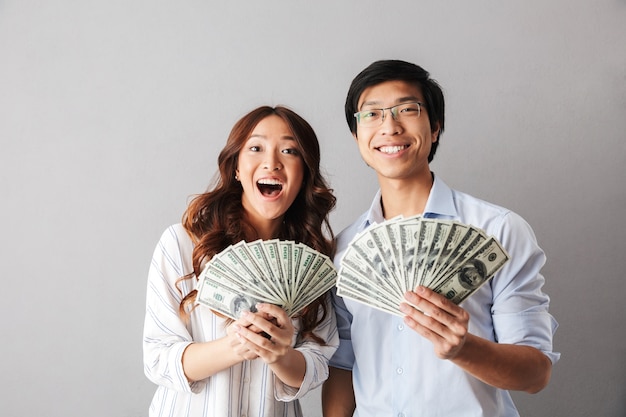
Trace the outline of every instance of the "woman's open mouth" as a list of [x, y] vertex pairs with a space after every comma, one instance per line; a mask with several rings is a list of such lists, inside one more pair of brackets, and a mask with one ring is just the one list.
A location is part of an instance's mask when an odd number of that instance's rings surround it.
[[257, 186], [262, 195], [270, 197], [278, 195], [282, 190], [283, 186], [282, 182], [276, 179], [261, 179], [257, 181]]

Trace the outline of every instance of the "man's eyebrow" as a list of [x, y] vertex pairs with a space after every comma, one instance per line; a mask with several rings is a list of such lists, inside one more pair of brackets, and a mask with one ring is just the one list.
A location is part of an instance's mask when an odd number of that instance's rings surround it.
[[[404, 96], [406, 97], [401, 97], [395, 100], [396, 105], [397, 104], [401, 104], [407, 102], [419, 101], [420, 102], [423, 100], [418, 97], [414, 96]], [[364, 102], [363, 102], [360, 107], [361, 108], [365, 106], [381, 106], [382, 102], [378, 100], [372, 100]]]

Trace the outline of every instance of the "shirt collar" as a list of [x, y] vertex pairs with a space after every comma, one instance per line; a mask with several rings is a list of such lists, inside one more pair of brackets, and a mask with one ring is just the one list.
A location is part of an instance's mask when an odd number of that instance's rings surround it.
[[385, 220], [382, 212], [381, 195], [381, 191], [379, 188], [375, 195], [371, 205], [367, 212], [366, 212], [362, 222], [358, 227], [358, 230], [363, 230], [370, 226], [371, 224], [383, 222]]
[[[453, 191], [446, 183], [433, 173], [434, 181], [425, 208], [423, 217], [453, 219], [458, 217], [457, 211], [454, 202]], [[376, 194], [368, 211], [367, 211], [362, 223], [359, 226], [359, 230], [363, 230], [372, 224], [385, 221], [382, 210], [381, 197], [381, 190], [379, 189]]]
[[452, 189], [441, 179], [433, 173], [434, 180], [432, 188], [424, 210], [424, 217], [432, 217], [453, 219], [458, 217], [458, 215], [455, 203]]

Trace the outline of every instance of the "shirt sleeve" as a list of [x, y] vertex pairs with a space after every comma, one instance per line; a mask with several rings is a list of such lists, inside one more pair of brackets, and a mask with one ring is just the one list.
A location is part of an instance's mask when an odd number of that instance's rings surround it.
[[[277, 378], [275, 378], [275, 385], [276, 389], [275, 394], [277, 400], [284, 401], [291, 401], [302, 397], [312, 390], [321, 385], [328, 377], [328, 363], [339, 345], [339, 337], [337, 331], [337, 324], [333, 307], [328, 292], [325, 298], [326, 308], [326, 313], [323, 321], [314, 329], [314, 334], [323, 339], [326, 343], [321, 345], [313, 339], [304, 340], [297, 338], [295, 349], [303, 354], [306, 364], [305, 376], [299, 389], [287, 385], [283, 383]], [[323, 314], [321, 307], [318, 315]]]
[[331, 290], [333, 306], [336, 314], [338, 335], [339, 339], [339, 347], [331, 359], [329, 365], [338, 368], [346, 370], [352, 370], [355, 359], [352, 343], [351, 334], [352, 315], [351, 314], [346, 307], [343, 298], [336, 294], [336, 287]]
[[548, 356], [554, 364], [560, 357], [560, 353], [553, 352], [553, 337], [558, 325], [555, 319], [549, 312], [550, 297], [542, 291], [545, 280], [540, 271], [546, 260], [543, 250], [538, 246], [535, 235], [528, 223], [515, 213], [509, 211], [504, 218], [498, 237], [500, 241], [509, 253], [510, 260], [498, 273], [492, 282], [493, 296], [492, 316], [496, 339], [500, 343], [527, 345], [535, 347]]
[[181, 225], [169, 227], [163, 234], [154, 252], [148, 275], [143, 341], [144, 371], [149, 380], [158, 385], [179, 391], [188, 392], [198, 392], [201, 388], [202, 381], [190, 384], [184, 373], [182, 365], [182, 356], [185, 349], [193, 341], [189, 330], [179, 315], [178, 310], [183, 295], [175, 285], [178, 279], [191, 272], [191, 266], [185, 264], [185, 259], [191, 259], [192, 243]]

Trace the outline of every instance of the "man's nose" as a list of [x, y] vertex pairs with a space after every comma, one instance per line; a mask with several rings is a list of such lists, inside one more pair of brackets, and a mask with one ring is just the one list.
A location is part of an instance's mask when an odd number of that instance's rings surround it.
[[382, 117], [382, 123], [380, 128], [383, 132], [388, 133], [398, 133], [401, 128], [401, 124], [397, 120], [391, 109], [384, 109]]

